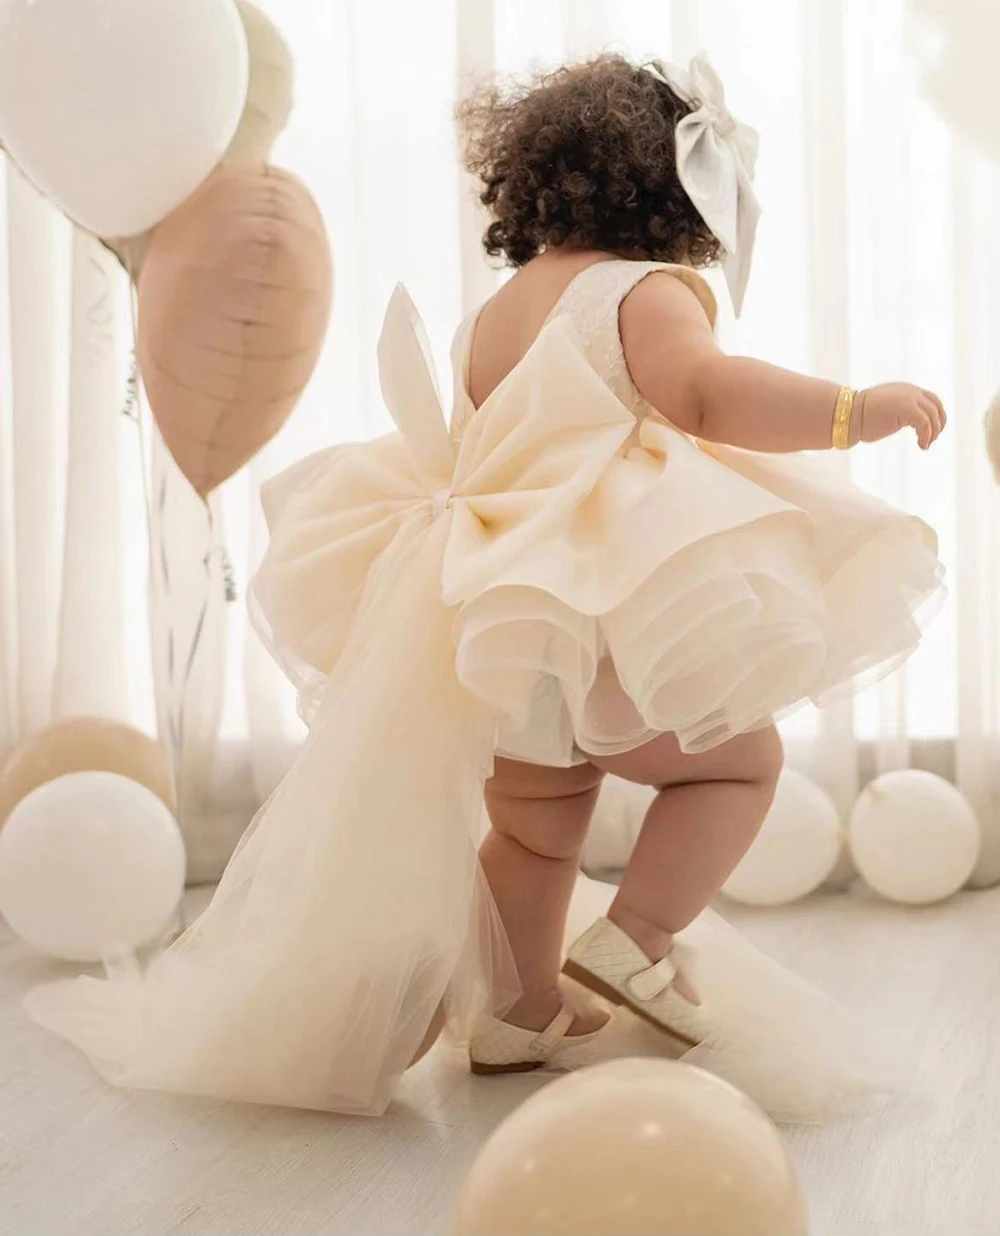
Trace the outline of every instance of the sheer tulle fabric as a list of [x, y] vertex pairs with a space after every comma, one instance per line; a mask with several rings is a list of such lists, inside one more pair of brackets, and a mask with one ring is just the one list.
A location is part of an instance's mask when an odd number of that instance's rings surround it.
[[[646, 419], [629, 450], [614, 459], [557, 538], [536, 544], [488, 590], [466, 602], [459, 617], [459, 664], [463, 682], [503, 714], [503, 753], [548, 764], [569, 764], [577, 753], [619, 754], [662, 732], [675, 732], [687, 751], [704, 751], [810, 701], [822, 704], [880, 664], [888, 671], [912, 652], [920, 639], [919, 611], [938, 595], [942, 578], [934, 538], [926, 526], [836, 482], [810, 458], [786, 458], [772, 465], [742, 451], [714, 448], [710, 454], [661, 421]], [[545, 696], [545, 679], [555, 679], [560, 689]]]
[[[518, 996], [516, 976], [478, 871], [474, 831], [493, 754], [495, 723], [490, 712], [456, 682], [449, 616], [438, 597], [446, 525], [419, 511], [402, 523], [364, 608], [366, 619], [349, 642], [299, 761], [247, 833], [209, 908], [192, 929], [145, 971], [112, 974], [109, 981], [82, 979], [33, 994], [30, 1010], [39, 1021], [78, 1043], [113, 1083], [265, 1103], [360, 1113], [382, 1112], [442, 999], [454, 1014], [489, 1001], [480, 976], [493, 978], [493, 1002], [502, 1006]], [[395, 755], [391, 761], [372, 757], [378, 751]]]
[[84, 1048], [115, 1083], [350, 1112], [381, 1112], [443, 999], [460, 1033], [463, 1011], [485, 1003], [499, 1011], [517, 997], [517, 977], [476, 862], [484, 782], [496, 750], [539, 763], [569, 764], [587, 752], [625, 751], [661, 731], [676, 731], [687, 750], [704, 750], [908, 653], [919, 637], [915, 613], [939, 588], [939, 569], [930, 530], [833, 480], [809, 460], [769, 460], [722, 448], [703, 449], [655, 417], [638, 423], [588, 362], [570, 322], [557, 317], [454, 441], [446, 428], [417, 316], [401, 288], [390, 303], [379, 353], [384, 395], [400, 432], [373, 443], [327, 451], [277, 479], [263, 495], [273, 536], [253, 597], [259, 627], [298, 685], [311, 734], [297, 765], [251, 827], [204, 918], [142, 975], [133, 969], [36, 993], [30, 1007], [37, 1019]]
[[[886, 1042], [863, 1020], [783, 966], [764, 955], [712, 910], [707, 910], [678, 938], [679, 957], [711, 1012], [712, 1033], [705, 1042], [685, 1054], [683, 1059], [730, 1081], [781, 1122], [812, 1123], [833, 1117], [855, 1115], [885, 1100], [906, 1101], [913, 1097], [911, 1045], [901, 1042], [897, 1034]], [[631, 1014], [619, 1010], [610, 1029], [596, 1041], [584, 1064], [621, 1056], [663, 1056], [662, 1036]], [[580, 875], [570, 909], [567, 943], [608, 910], [616, 889]]]

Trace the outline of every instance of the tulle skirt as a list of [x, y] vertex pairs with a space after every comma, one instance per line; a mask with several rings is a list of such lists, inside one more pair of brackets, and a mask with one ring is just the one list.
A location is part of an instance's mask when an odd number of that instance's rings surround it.
[[[251, 826], [204, 917], [142, 974], [134, 967], [37, 993], [30, 1003], [35, 1018], [81, 1046], [110, 1080], [121, 1084], [347, 1112], [381, 1112], [442, 1005], [455, 1035], [484, 1004], [500, 1014], [519, 995], [516, 972], [477, 860], [483, 786], [497, 751], [552, 766], [633, 747], [671, 730], [688, 752], [709, 749], [808, 700], [823, 702], [906, 657], [918, 643], [920, 614], [939, 591], [941, 574], [931, 530], [853, 489], [818, 460], [769, 458], [695, 443], [659, 419], [636, 420], [593, 372], [568, 325], [556, 320], [453, 442], [443, 418], [414, 309], [399, 291], [390, 305], [379, 353], [383, 389], [399, 432], [372, 443], [326, 451], [275, 480], [263, 494], [273, 539], [253, 592], [257, 627], [296, 683], [310, 734], [296, 766]], [[800, 1093], [815, 1117], [828, 1114], [845, 1068], [838, 1021], [819, 997], [774, 966], [754, 988], [733, 981], [734, 997], [759, 1001], [760, 1017], [724, 1016], [726, 980], [716, 984], [720, 1039], [767, 1104], [767, 1078]], [[822, 1025], [814, 1043], [790, 1042], [790, 1028]]]
[[700, 752], [784, 716], [809, 702], [825, 706], [892, 671], [912, 654], [944, 590], [934, 535], [924, 524], [869, 497], [834, 472], [824, 458], [762, 456], [730, 448], [697, 444], [659, 420], [647, 419], [558, 538], [536, 546], [505, 574], [502, 587], [485, 592], [463, 607], [458, 626], [458, 664], [463, 681], [501, 713], [500, 750], [513, 758], [555, 766], [630, 750], [664, 732], [676, 733], [683, 751]]

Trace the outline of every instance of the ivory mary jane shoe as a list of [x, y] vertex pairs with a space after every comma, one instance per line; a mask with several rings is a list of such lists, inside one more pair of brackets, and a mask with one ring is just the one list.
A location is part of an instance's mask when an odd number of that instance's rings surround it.
[[669, 956], [654, 964], [626, 933], [606, 918], [601, 918], [572, 945], [562, 973], [613, 1004], [626, 1007], [645, 1021], [689, 1047], [696, 1046], [708, 1036], [708, 1021], [703, 1009], [680, 994], [674, 985], [678, 974], [677, 966]]
[[474, 1074], [487, 1076], [528, 1072], [547, 1066], [555, 1068], [572, 1069], [587, 1063], [586, 1051], [604, 1031], [605, 1025], [587, 1034], [571, 1035], [567, 1033], [578, 1014], [565, 1005], [543, 1031], [525, 1029], [486, 1015], [479, 1020], [470, 1042], [470, 1068]]

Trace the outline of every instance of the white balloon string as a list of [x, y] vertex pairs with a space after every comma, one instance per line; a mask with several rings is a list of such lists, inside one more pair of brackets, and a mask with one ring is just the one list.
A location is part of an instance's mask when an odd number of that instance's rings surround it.
[[127, 384], [124, 411], [137, 425], [144, 508], [146, 515], [150, 572], [158, 571], [160, 587], [158, 600], [163, 604], [166, 618], [166, 714], [167, 734], [171, 758], [176, 816], [183, 835], [185, 828], [184, 772], [186, 713], [190, 684], [206, 623], [211, 597], [211, 566], [213, 555], [222, 554], [227, 601], [235, 600], [235, 584], [228, 558], [223, 547], [215, 545], [215, 520], [209, 501], [205, 502], [208, 542], [211, 547], [202, 559], [205, 576], [203, 592], [198, 615], [181, 674], [178, 679], [177, 639], [171, 599], [172, 585], [169, 558], [164, 534], [171, 472], [169, 467], [164, 469], [157, 488], [154, 512], [147, 467], [147, 446], [141, 394], [141, 369], [138, 358], [138, 309], [134, 278], [129, 268], [132, 341], [131, 368]]

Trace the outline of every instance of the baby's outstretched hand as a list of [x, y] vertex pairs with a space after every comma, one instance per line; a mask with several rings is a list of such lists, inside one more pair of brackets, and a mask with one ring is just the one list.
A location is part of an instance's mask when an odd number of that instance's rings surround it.
[[947, 417], [940, 399], [930, 391], [905, 383], [889, 383], [870, 388], [862, 393], [862, 413], [861, 440], [867, 443], [877, 442], [910, 426], [916, 431], [920, 449], [927, 450], [935, 442], [947, 423]]

